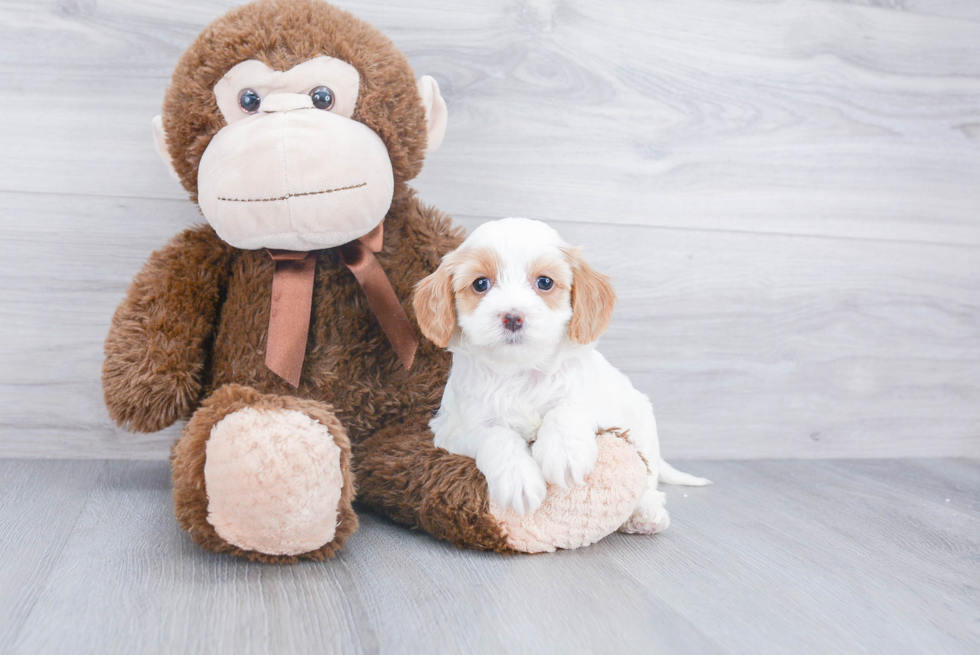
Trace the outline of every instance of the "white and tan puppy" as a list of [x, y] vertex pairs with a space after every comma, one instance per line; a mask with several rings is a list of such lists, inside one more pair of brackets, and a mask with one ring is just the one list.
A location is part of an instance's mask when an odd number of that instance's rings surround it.
[[565, 487], [581, 483], [594, 468], [598, 452], [596, 431], [607, 427], [625, 430], [650, 469], [647, 488], [622, 532], [658, 533], [670, 523], [657, 481], [689, 485], [704, 485], [710, 481], [677, 471], [661, 459], [655, 420], [650, 401], [595, 349], [595, 341], [608, 328], [616, 298], [610, 279], [585, 263], [578, 248], [565, 243], [554, 229], [537, 220], [508, 218], [480, 225], [456, 251], [446, 255], [437, 270], [418, 285], [413, 305], [424, 336], [453, 353], [453, 364], [440, 409], [431, 423], [435, 446], [473, 458], [487, 480], [490, 494], [499, 504], [521, 513], [535, 511], [546, 497], [546, 481]]

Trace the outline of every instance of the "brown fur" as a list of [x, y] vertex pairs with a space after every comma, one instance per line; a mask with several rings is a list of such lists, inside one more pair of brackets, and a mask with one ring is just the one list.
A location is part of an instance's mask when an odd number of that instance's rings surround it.
[[[542, 256], [531, 262], [529, 273], [529, 282], [537, 295], [541, 297], [552, 311], [567, 307], [570, 300], [570, 291], [572, 283], [572, 272], [568, 262], [553, 256]], [[536, 282], [540, 276], [546, 276], [552, 279], [554, 284], [550, 290], [538, 289]]]
[[475, 311], [484, 295], [483, 293], [476, 292], [471, 286], [467, 286], [454, 293], [455, 303], [459, 312], [465, 315], [471, 314]]
[[569, 337], [577, 343], [587, 344], [596, 340], [608, 329], [616, 301], [616, 294], [609, 277], [595, 270], [582, 257], [579, 248], [572, 248], [566, 253], [573, 269], [573, 279], [571, 293], [571, 300], [573, 313], [569, 326]]
[[210, 350], [216, 327], [221, 298], [229, 282], [230, 266], [236, 251], [216, 237], [210, 228], [182, 232], [161, 250], [153, 254], [128, 289], [126, 299], [115, 312], [104, 348], [106, 356], [102, 370], [104, 397], [110, 414], [119, 425], [140, 432], [158, 431], [180, 419], [188, 419], [196, 407], [209, 374]]
[[[508, 550], [500, 526], [489, 514], [486, 483], [472, 461], [434, 448], [427, 423], [440, 402], [450, 363], [449, 354], [432, 342], [422, 341], [412, 370], [404, 371], [350, 271], [340, 261], [336, 249], [318, 251], [310, 331], [300, 386], [294, 390], [264, 365], [273, 265], [266, 252], [237, 250], [222, 242], [209, 226], [188, 229], [152, 256], [129, 289], [114, 318], [106, 343], [103, 382], [107, 407], [115, 422], [138, 431], [156, 431], [179, 419], [193, 416], [173, 450], [174, 502], [179, 522], [202, 547], [265, 561], [288, 562], [296, 559], [243, 551], [221, 540], [207, 522], [207, 495], [203, 474], [206, 443], [212, 426], [226, 414], [244, 406], [297, 408], [327, 426], [339, 443], [364, 505], [464, 547]], [[307, 0], [269, 0], [234, 9], [207, 28], [180, 59], [165, 101], [163, 118], [171, 157], [186, 189], [195, 199], [197, 167], [205, 147], [224, 123], [210, 89], [233, 65], [253, 57], [280, 71], [320, 54], [334, 55], [354, 65], [361, 74], [360, 94], [354, 116], [377, 132], [387, 145], [396, 178], [395, 195], [385, 221], [384, 249], [377, 257], [414, 324], [416, 316], [408, 300], [417, 282], [435, 270], [443, 256], [458, 246], [463, 235], [444, 214], [422, 205], [405, 182], [419, 173], [426, 144], [424, 112], [410, 67], [390, 41], [369, 25], [325, 3]], [[342, 526], [333, 542], [299, 557], [317, 559], [333, 555], [357, 525], [345, 494]], [[353, 493], [353, 479], [348, 475], [344, 494]]]
[[449, 259], [451, 262], [450, 271], [453, 282], [452, 287], [456, 293], [466, 290], [472, 290], [472, 283], [482, 277], [488, 278], [492, 284], [496, 284], [499, 273], [500, 263], [496, 252], [487, 248], [467, 248], [453, 252]]
[[502, 552], [512, 552], [496, 520], [489, 514], [489, 496], [485, 479], [471, 458], [453, 454], [434, 446], [428, 424], [431, 412], [419, 413], [414, 416], [415, 428], [409, 429], [411, 422], [383, 429], [357, 447], [354, 463], [355, 474], [361, 485], [359, 500], [370, 507], [383, 510], [396, 521], [420, 528], [457, 546]]
[[481, 277], [487, 277], [491, 284], [496, 284], [499, 274], [500, 263], [496, 252], [487, 248], [469, 249], [455, 252], [453, 257], [454, 265], [452, 272], [452, 288], [457, 310], [467, 315], [475, 311], [485, 293], [479, 293], [473, 289], [472, 284]]

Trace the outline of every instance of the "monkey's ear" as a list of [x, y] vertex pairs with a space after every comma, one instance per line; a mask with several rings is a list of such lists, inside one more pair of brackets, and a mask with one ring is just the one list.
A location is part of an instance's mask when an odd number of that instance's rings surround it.
[[157, 152], [167, 167], [173, 179], [180, 182], [180, 178], [173, 165], [166, 143], [166, 136], [162, 121], [162, 116], [158, 115], [152, 121], [154, 144]]
[[441, 95], [437, 81], [430, 76], [421, 76], [417, 82], [418, 90], [425, 108], [427, 124], [427, 152], [432, 152], [439, 148], [444, 138], [448, 120], [448, 113], [445, 101]]

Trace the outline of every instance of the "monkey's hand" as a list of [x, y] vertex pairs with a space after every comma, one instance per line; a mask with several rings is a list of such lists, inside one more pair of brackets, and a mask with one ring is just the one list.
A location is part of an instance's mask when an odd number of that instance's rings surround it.
[[214, 330], [233, 250], [218, 238], [211, 227], [195, 227], [180, 233], [164, 248], [152, 254], [129, 288], [125, 298], [115, 312], [105, 344], [105, 359], [102, 372], [104, 397], [111, 418], [119, 425], [140, 432], [157, 431], [192, 413], [200, 399], [209, 345]]

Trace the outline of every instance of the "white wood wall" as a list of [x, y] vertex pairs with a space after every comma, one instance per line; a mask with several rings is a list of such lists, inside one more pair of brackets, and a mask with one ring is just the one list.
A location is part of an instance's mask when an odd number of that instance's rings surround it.
[[[678, 0], [660, 2], [375, 0], [338, 3], [383, 29], [407, 53], [416, 71], [437, 77], [451, 109], [448, 137], [415, 184], [425, 198], [470, 228], [488, 219], [517, 214], [548, 220], [617, 280], [621, 306], [601, 347], [655, 402], [667, 456], [710, 458], [793, 457], [980, 456], [980, 3], [973, 0], [760, 1]], [[155, 156], [149, 131], [177, 57], [201, 29], [233, 2], [23, 1], [0, 4], [0, 456], [164, 458], [176, 429], [145, 437], [112, 428], [100, 399], [101, 346], [113, 308], [148, 254], [200, 216]]]

